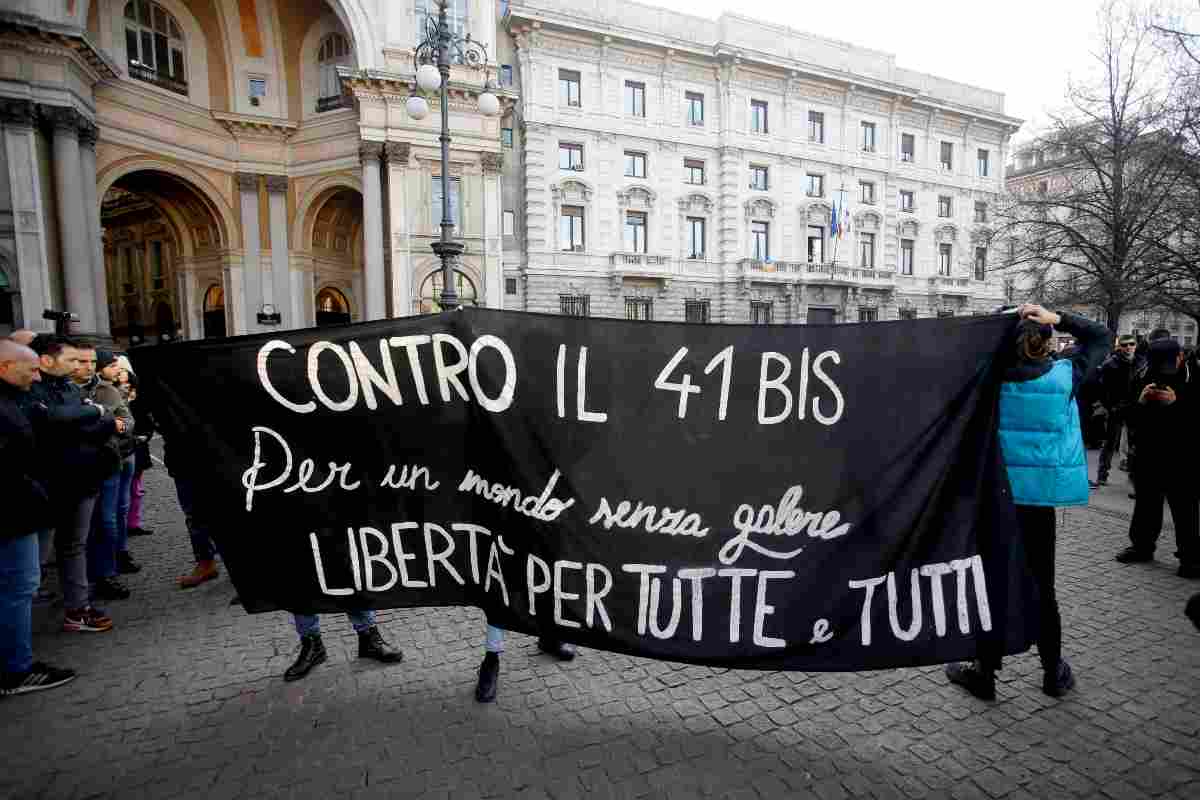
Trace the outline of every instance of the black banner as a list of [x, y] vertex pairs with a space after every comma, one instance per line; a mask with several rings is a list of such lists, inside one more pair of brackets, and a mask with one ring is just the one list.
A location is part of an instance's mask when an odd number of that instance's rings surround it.
[[135, 353], [135, 366], [166, 434], [172, 471], [194, 482], [204, 515], [247, 611], [317, 611], [473, 604], [498, 626], [634, 655], [731, 667], [852, 671], [972, 658], [982, 646], [1011, 654], [1029, 647], [1032, 592], [1015, 532], [1015, 517], [995, 434], [1000, 360], [1014, 318], [1002, 316], [823, 326], [709, 326], [577, 318], [470, 309], [441, 315], [147, 348]]

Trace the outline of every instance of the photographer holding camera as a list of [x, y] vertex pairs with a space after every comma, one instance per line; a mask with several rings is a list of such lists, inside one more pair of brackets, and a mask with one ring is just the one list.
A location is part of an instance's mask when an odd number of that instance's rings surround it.
[[1200, 496], [1189, 464], [1197, 443], [1196, 412], [1196, 376], [1190, 375], [1181, 346], [1171, 338], [1151, 342], [1147, 354], [1147, 369], [1129, 413], [1137, 431], [1137, 496], [1129, 533], [1131, 544], [1115, 556], [1119, 563], [1151, 562], [1162, 527], [1164, 500], [1169, 503], [1176, 531], [1177, 555], [1180, 561], [1179, 576], [1187, 578], [1200, 578]]

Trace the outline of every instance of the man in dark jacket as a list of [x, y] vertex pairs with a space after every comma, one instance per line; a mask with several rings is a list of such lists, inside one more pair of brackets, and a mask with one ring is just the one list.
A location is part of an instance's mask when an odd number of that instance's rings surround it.
[[41, 379], [30, 394], [27, 408], [37, 436], [39, 471], [51, 499], [53, 512], [50, 527], [54, 528], [64, 606], [64, 631], [104, 632], [112, 628], [112, 619], [90, 605], [85, 550], [100, 484], [117, 466], [117, 453], [108, 446], [108, 441], [118, 429], [119, 422], [99, 406], [85, 402], [71, 378], [79, 369], [80, 351], [73, 342], [63, 337], [43, 335], [34, 340], [34, 349], [39, 355]]
[[24, 396], [40, 378], [37, 355], [30, 348], [8, 340], [0, 340], [0, 484], [7, 504], [0, 530], [0, 697], [51, 688], [65, 684], [75, 677], [75, 672], [32, 661], [32, 602], [40, 577], [38, 532], [46, 527], [50, 515], [49, 498], [34, 472], [36, 450], [33, 427], [23, 410]]
[[1194, 475], [1186, 466], [1186, 454], [1194, 452], [1197, 442], [1197, 387], [1191, 383], [1180, 345], [1170, 338], [1151, 343], [1147, 356], [1147, 372], [1140, 386], [1137, 403], [1129, 408], [1130, 417], [1138, 432], [1137, 459], [1137, 497], [1129, 534], [1131, 544], [1115, 556], [1121, 564], [1152, 561], [1163, 522], [1163, 502], [1169, 503], [1176, 531], [1177, 555], [1180, 561], [1179, 576], [1200, 579], [1200, 497]]
[[1133, 399], [1135, 337], [1126, 335], [1119, 338], [1116, 351], [1107, 357], [1099, 369], [1101, 401], [1107, 412], [1107, 419], [1104, 445], [1100, 455], [1097, 479], [1094, 485], [1107, 485], [1113, 455], [1119, 448], [1128, 406]]

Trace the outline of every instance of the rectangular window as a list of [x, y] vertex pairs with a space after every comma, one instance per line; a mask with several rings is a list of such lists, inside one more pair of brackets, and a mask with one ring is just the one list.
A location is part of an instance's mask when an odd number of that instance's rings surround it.
[[862, 138], [861, 147], [864, 152], [873, 153], [876, 151], [876, 127], [874, 123], [868, 122], [861, 122], [861, 128]]
[[768, 103], [764, 101], [751, 100], [751, 132], [758, 133], [764, 134], [768, 133]]
[[266, 98], [267, 93], [267, 82], [265, 78], [250, 78], [248, 81], [248, 97], [256, 99]]
[[915, 207], [914, 202], [914, 193], [910, 190], [901, 190], [899, 193], [901, 211], [909, 212], [913, 211]]
[[813, 226], [809, 225], [807, 229], [807, 248], [806, 250], [808, 263], [824, 263], [825, 228], [818, 226]]
[[624, 156], [625, 168], [624, 175], [629, 177], [646, 178], [646, 154], [644, 153], [629, 151], [625, 151]]
[[875, 204], [875, 183], [862, 181], [860, 184], [860, 199], [862, 203], [871, 205]]
[[751, 224], [751, 230], [752, 258], [756, 261], [764, 262], [770, 258], [769, 241], [769, 223], [764, 221], [753, 221]]
[[686, 183], [694, 185], [705, 185], [705, 162], [698, 160], [684, 159], [684, 179]]
[[948, 218], [952, 216], [952, 201], [950, 196], [938, 196], [938, 216], [941, 217]]
[[516, 278], [505, 278], [505, 295], [514, 296], [518, 294], [518, 282]]
[[687, 113], [686, 117], [688, 125], [697, 126], [704, 126], [704, 95], [699, 93], [691, 92], [685, 92], [685, 98]]
[[767, 166], [751, 165], [751, 176], [750, 189], [766, 191], [769, 186], [768, 178], [769, 176], [769, 170]]
[[688, 230], [689, 259], [698, 260], [704, 260], [706, 253], [706, 219], [698, 217], [688, 217], [686, 221]]
[[578, 206], [563, 206], [560, 215], [560, 240], [562, 250], [582, 252], [585, 246], [584, 217], [583, 208]]
[[987, 202], [975, 202], [974, 221], [978, 223], [986, 223], [988, 218], [987, 211]]
[[901, 149], [900, 156], [902, 162], [907, 162], [912, 163], [915, 159], [915, 135], [905, 133], [901, 135]]
[[685, 308], [685, 322], [704, 324], [709, 322], [710, 301], [706, 300], [685, 300], [684, 304]]
[[824, 197], [823, 175], [812, 174], [810, 173], [806, 175], [806, 194], [810, 197]]
[[950, 142], [942, 141], [940, 144], [940, 162], [941, 168], [945, 171], [951, 171], [953, 168], [953, 144]]
[[917, 318], [917, 308], [910, 306], [906, 306], [899, 309], [899, 318], [903, 320], [913, 320]]
[[513, 65], [505, 64], [500, 65], [500, 85], [503, 87], [511, 87], [513, 84]]
[[952, 252], [952, 245], [945, 243], [938, 244], [938, 267], [939, 275], [946, 276], [951, 276]]
[[559, 69], [559, 104], [571, 107], [581, 107], [581, 79], [580, 72], [571, 70]]
[[513, 128], [501, 128], [501, 135], [502, 147], [510, 149], [513, 147]]
[[584, 167], [583, 154], [584, 156], [583, 145], [570, 143], [559, 143], [559, 161], [560, 169], [568, 169], [578, 171], [583, 171]]
[[637, 253], [645, 253], [647, 249], [647, 213], [641, 212], [627, 211], [625, 215], [624, 234], [624, 248], [626, 252]]
[[975, 248], [974, 275], [975, 280], [982, 281], [986, 280], [987, 250], [984, 246]]
[[[449, 177], [449, 206], [450, 220], [457, 228], [461, 215], [461, 202], [460, 179], [455, 177]], [[435, 227], [441, 223], [443, 215], [442, 198], [442, 187], [441, 176], [432, 176], [432, 198], [431, 219]]]
[[910, 276], [914, 274], [914, 240], [910, 239], [900, 239], [900, 274]]
[[511, 210], [504, 210], [502, 214], [502, 235], [511, 236], [515, 234], [515, 213]]
[[564, 315], [579, 317], [589, 317], [590, 296], [584, 295], [560, 295], [560, 313]]
[[878, 307], [859, 307], [858, 312], [859, 322], [878, 322]]
[[860, 266], [867, 268], [874, 268], [875, 264], [875, 235], [872, 233], [859, 233], [860, 251]]
[[632, 116], [645, 117], [646, 112], [645, 105], [645, 83], [630, 81], [625, 81], [625, 113]]
[[773, 320], [773, 304], [768, 301], [750, 301], [750, 323], [764, 325], [771, 324]]
[[989, 174], [989, 151], [985, 149], [980, 149], [977, 151], [978, 173], [979, 177], [987, 177]]
[[629, 320], [644, 320], [648, 321], [653, 320], [653, 298], [631, 297], [625, 297], [625, 318]]
[[809, 111], [808, 115], [809, 133], [809, 142], [824, 143], [824, 114], [821, 112]]

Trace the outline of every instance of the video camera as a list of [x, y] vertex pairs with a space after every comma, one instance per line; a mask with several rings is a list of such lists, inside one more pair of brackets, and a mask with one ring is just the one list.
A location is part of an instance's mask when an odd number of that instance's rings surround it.
[[78, 322], [80, 318], [76, 314], [66, 311], [59, 311], [51, 309], [45, 309], [41, 318], [55, 322], [55, 334], [66, 336], [69, 332], [69, 327], [71, 322]]

